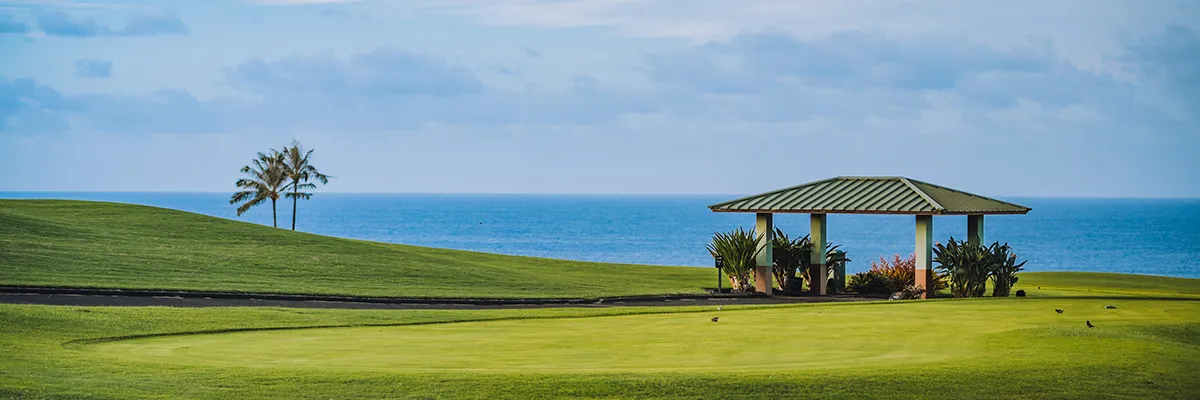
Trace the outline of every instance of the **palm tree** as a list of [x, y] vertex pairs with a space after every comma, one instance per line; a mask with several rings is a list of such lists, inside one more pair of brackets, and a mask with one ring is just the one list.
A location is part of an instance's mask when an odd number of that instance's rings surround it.
[[270, 154], [259, 152], [257, 158], [249, 165], [243, 166], [240, 171], [247, 176], [236, 181], [236, 186], [244, 190], [235, 193], [230, 200], [230, 204], [242, 203], [236, 210], [238, 216], [269, 199], [272, 205], [273, 226], [277, 228], [277, 219], [276, 204], [287, 178], [284, 166], [284, 155], [273, 150]]
[[322, 184], [327, 184], [331, 176], [320, 173], [310, 162], [313, 150], [304, 151], [298, 141], [293, 141], [291, 146], [285, 146], [282, 152], [284, 160], [284, 169], [286, 177], [290, 181], [285, 188], [292, 190], [284, 195], [293, 200], [292, 219], [292, 230], [295, 231], [296, 215], [296, 209], [299, 199], [310, 199], [313, 195], [299, 190], [315, 189], [316, 185], [309, 182], [313, 180], [318, 181]]

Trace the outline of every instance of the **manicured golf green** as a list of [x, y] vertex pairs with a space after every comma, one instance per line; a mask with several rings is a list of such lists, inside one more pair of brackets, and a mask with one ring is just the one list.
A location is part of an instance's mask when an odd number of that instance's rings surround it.
[[[1062, 357], [1085, 357], [1106, 363], [1144, 357], [1143, 350], [1200, 345], [1200, 301], [1032, 299], [1020, 301], [931, 301], [908, 304], [866, 304], [624, 316], [596, 318], [497, 321], [390, 327], [332, 328], [171, 336], [126, 340], [83, 346], [82, 351], [101, 353], [121, 360], [177, 364], [397, 372], [432, 372], [436, 371], [537, 373], [654, 372], [790, 372], [843, 370], [847, 373], [881, 364], [902, 368], [930, 368], [939, 363], [986, 359], [1001, 367], [1053, 362]], [[792, 345], [753, 343], [754, 332], [772, 332], [771, 337], [794, 337]], [[734, 347], [729, 340], [746, 335], [746, 343]], [[1100, 329], [1084, 326], [1089, 320]], [[1104, 352], [1093, 348], [1103, 342]]]
[[121, 288], [173, 289], [379, 296], [450, 297], [588, 297], [702, 292], [702, 288], [713, 285], [711, 269], [607, 264], [500, 255], [388, 244], [320, 236], [167, 209], [126, 204], [74, 201], [28, 200], [0, 200], [0, 284]]
[[1151, 300], [1132, 298], [1014, 298], [756, 307], [619, 308], [591, 309], [364, 311], [257, 308], [68, 307], [0, 305], [0, 393], [0, 398], [198, 398], [687, 398], [926, 398], [930, 396], [960, 398], [1187, 398], [1200, 391], [1200, 302], [1191, 299]]

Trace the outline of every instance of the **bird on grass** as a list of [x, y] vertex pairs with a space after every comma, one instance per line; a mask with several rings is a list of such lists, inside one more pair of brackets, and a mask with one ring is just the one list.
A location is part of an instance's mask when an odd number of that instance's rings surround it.
[[1061, 314], [1063, 314], [1064, 310], [1060, 309], [1055, 309], [1056, 313]]
[[710, 319], [712, 320], [710, 321], [714, 322], [718, 322], [719, 318], [720, 317], [714, 317]]
[[1086, 322], [1086, 326], [1089, 328], [1093, 328], [1095, 327], [1089, 320], [1087, 321]]

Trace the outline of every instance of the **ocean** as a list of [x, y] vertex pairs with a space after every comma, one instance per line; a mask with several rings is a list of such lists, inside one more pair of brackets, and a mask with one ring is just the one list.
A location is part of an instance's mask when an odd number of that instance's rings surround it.
[[[318, 192], [311, 200], [300, 202], [297, 229], [322, 235], [416, 245], [518, 255], [604, 262], [710, 267], [713, 260], [704, 248], [714, 232], [754, 226], [754, 214], [710, 212], [706, 206], [738, 196], [492, 195], [351, 194]], [[1200, 278], [1200, 199], [1004, 198], [1034, 209], [1028, 215], [988, 216], [985, 221], [985, 240], [1010, 243], [1029, 271], [1085, 271], [1131, 273]], [[912, 254], [914, 243], [914, 217], [905, 215], [829, 215], [828, 238], [848, 252], [850, 273], [868, 269], [873, 259]], [[0, 198], [46, 198], [108, 201], [151, 205], [266, 225], [271, 225], [270, 205], [261, 206], [238, 218], [225, 193], [140, 193], [0, 192]], [[950, 237], [965, 238], [966, 217], [934, 217], [935, 240], [944, 242]], [[776, 214], [775, 223], [789, 235], [800, 237], [808, 233], [808, 215]], [[291, 202], [280, 202], [280, 227], [290, 227]]]

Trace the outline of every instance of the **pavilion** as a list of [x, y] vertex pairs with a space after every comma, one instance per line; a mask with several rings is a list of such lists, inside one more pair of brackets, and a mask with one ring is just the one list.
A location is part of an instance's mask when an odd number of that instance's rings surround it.
[[915, 215], [916, 236], [915, 247], [916, 265], [915, 284], [928, 288], [932, 279], [933, 215], [967, 215], [967, 240], [976, 243], [984, 243], [984, 214], [1027, 214], [1031, 208], [904, 177], [835, 177], [728, 201], [708, 206], [713, 212], [739, 212], [756, 213], [756, 232], [761, 235], [761, 250], [755, 262], [756, 291], [772, 294], [772, 245], [774, 233], [773, 213], [791, 213], [810, 214], [810, 232], [813, 250], [809, 264], [810, 294], [826, 296], [828, 276], [826, 265], [827, 214], [884, 214]]

